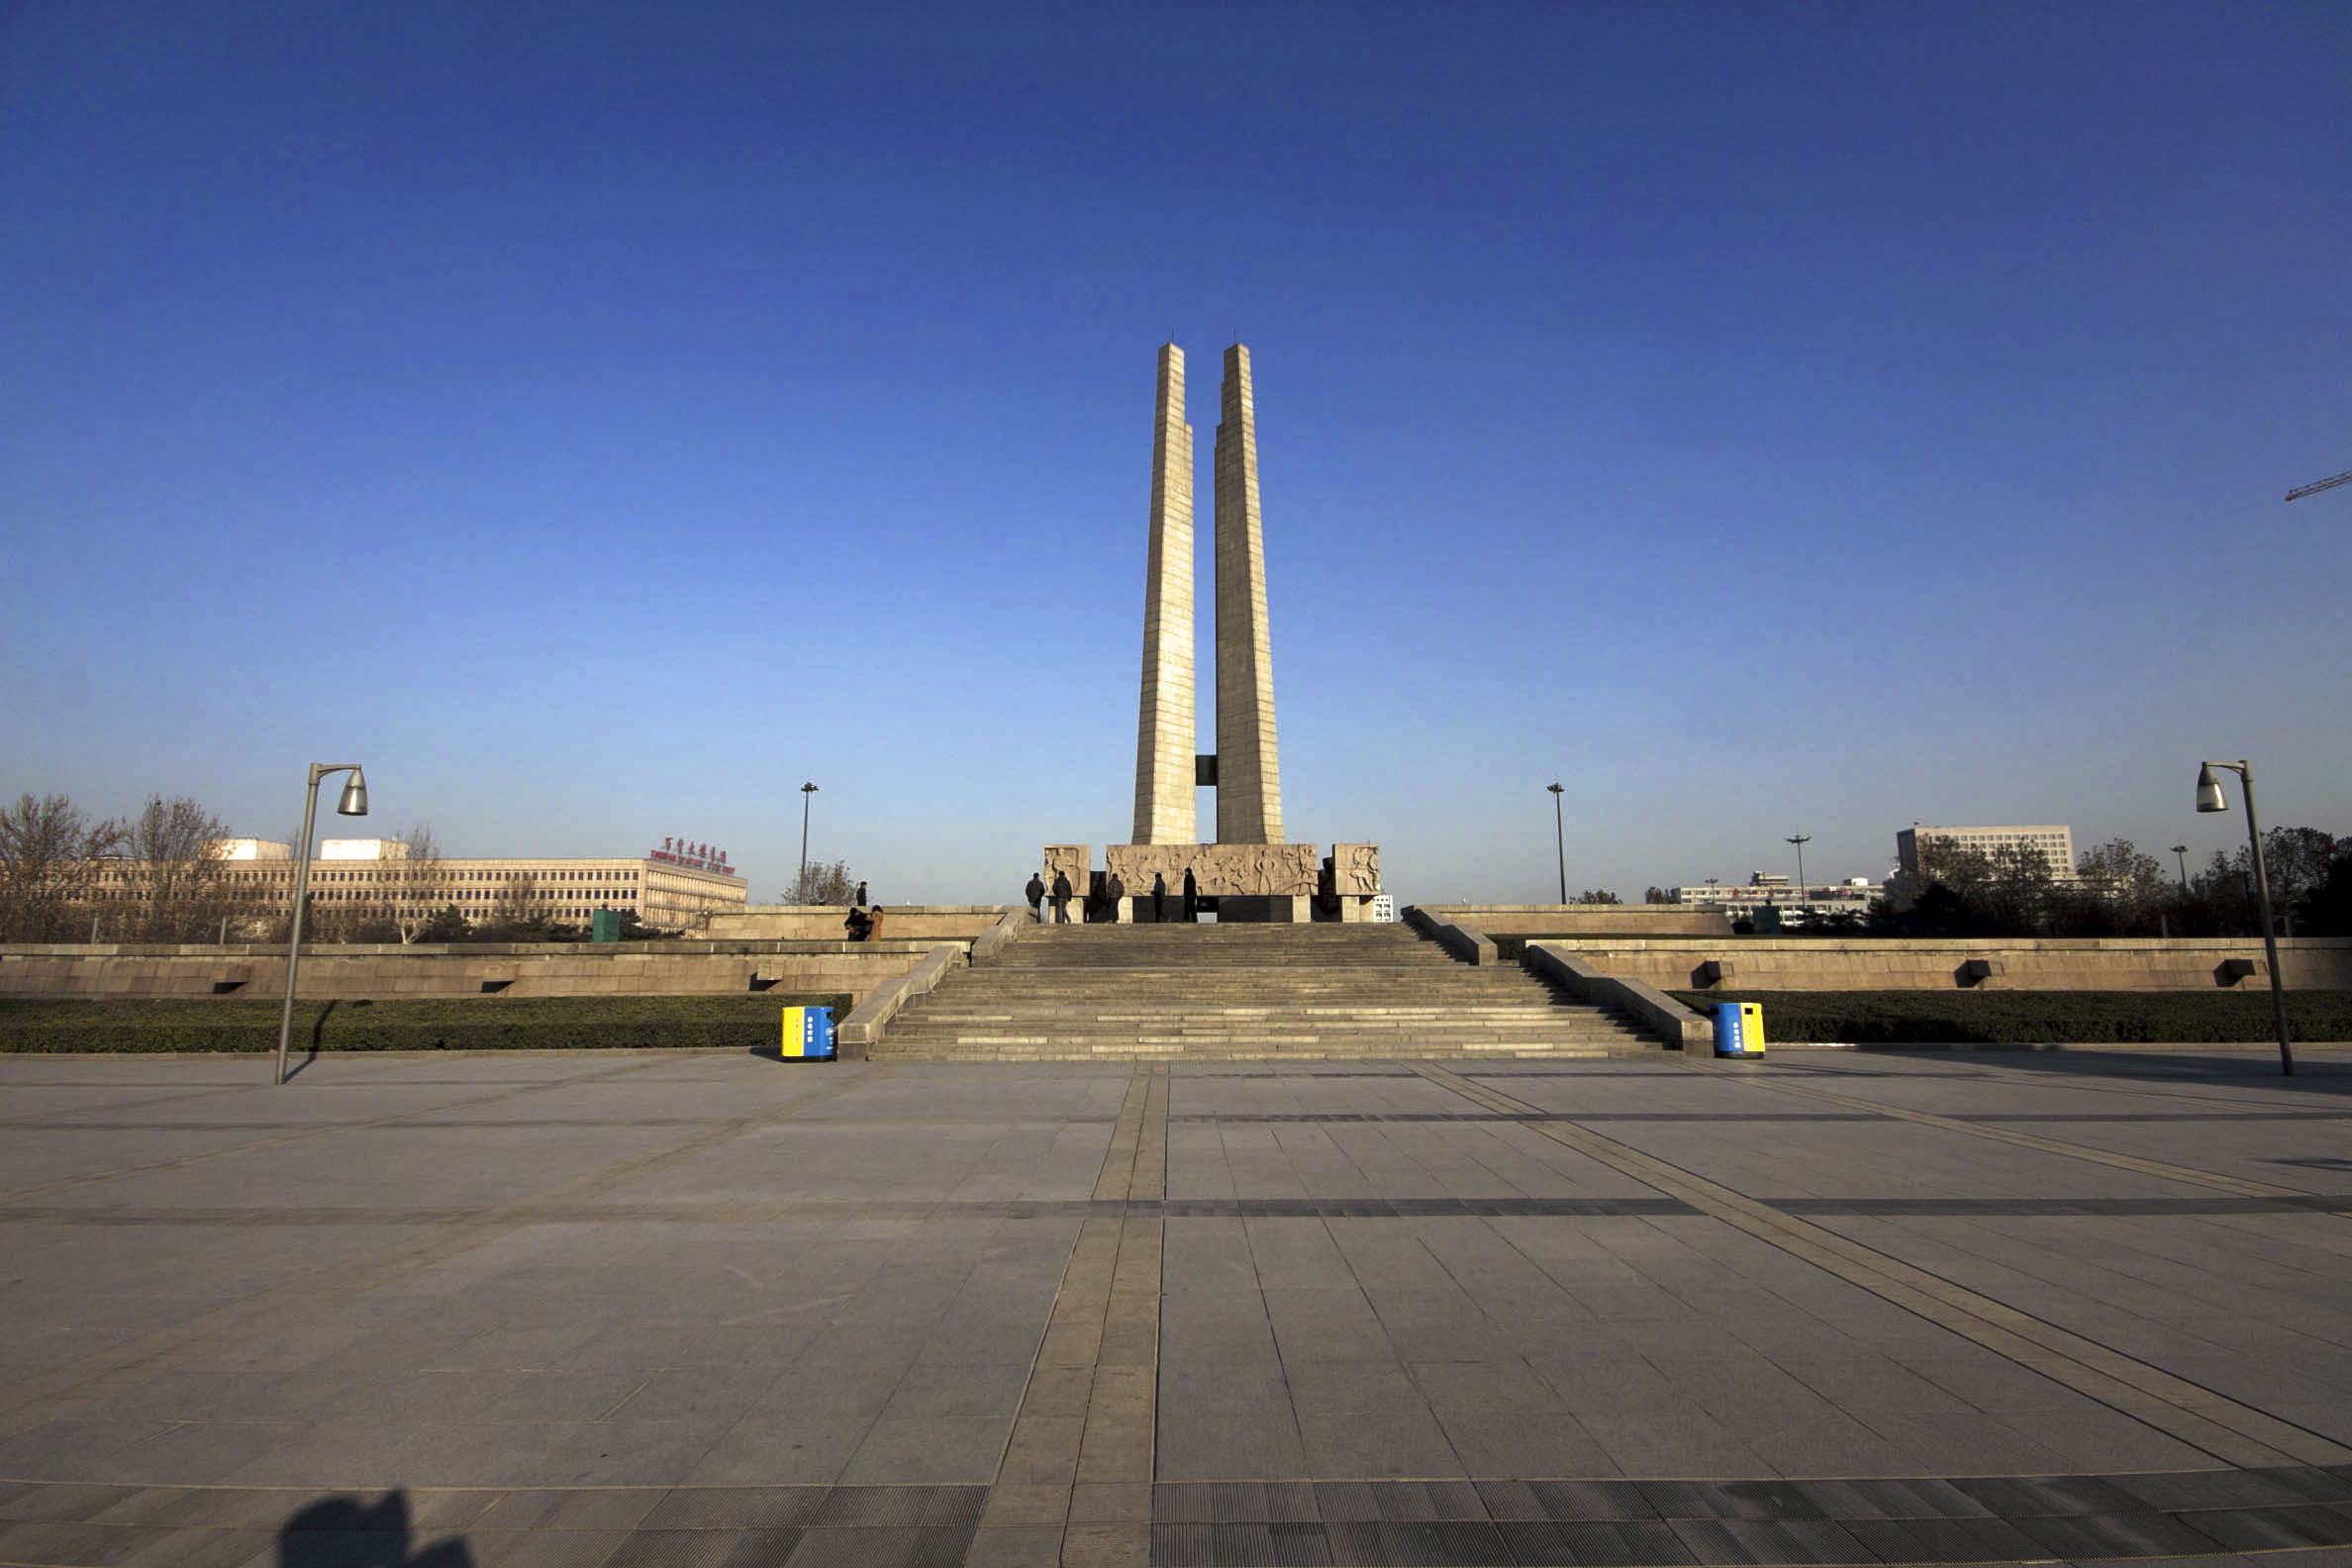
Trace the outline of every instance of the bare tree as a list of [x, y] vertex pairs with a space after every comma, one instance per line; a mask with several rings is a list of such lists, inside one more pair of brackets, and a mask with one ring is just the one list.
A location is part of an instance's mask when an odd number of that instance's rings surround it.
[[830, 865], [814, 862], [805, 867], [783, 901], [789, 905], [810, 906], [844, 906], [851, 903], [857, 880], [849, 873], [845, 860], [837, 860]]
[[2137, 849], [2130, 839], [2119, 837], [2081, 851], [2076, 871], [2080, 887], [2091, 899], [2072, 912], [2076, 934], [2133, 933], [2157, 926], [2160, 909], [2174, 899], [2176, 891], [2159, 859]]
[[507, 874], [499, 885], [489, 912], [489, 924], [504, 927], [520, 926], [532, 920], [541, 911], [536, 876], [527, 870]]
[[402, 944], [418, 942], [445, 903], [450, 877], [430, 825], [420, 824], [410, 829], [401, 838], [386, 846], [391, 856], [386, 862], [388, 903]]
[[118, 821], [93, 822], [64, 795], [37, 797], [26, 792], [14, 806], [0, 806], [0, 933], [13, 940], [49, 941], [67, 937], [91, 899], [104, 857], [119, 852], [126, 832]]
[[129, 824], [126, 874], [134, 908], [129, 914], [141, 938], [152, 941], [202, 940], [212, 935], [233, 905], [226, 873], [226, 827], [199, 803], [190, 798], [150, 796], [139, 816]]

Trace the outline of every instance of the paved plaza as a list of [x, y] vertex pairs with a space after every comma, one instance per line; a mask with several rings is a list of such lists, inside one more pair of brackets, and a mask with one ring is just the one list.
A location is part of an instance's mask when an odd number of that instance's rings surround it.
[[2138, 1561], [2352, 1563], [2352, 1054], [2307, 1048], [2287, 1080], [2270, 1053], [2214, 1052], [1779, 1052], [1760, 1065], [1652, 1060], [965, 1065], [793, 1063], [714, 1051], [319, 1057], [278, 1090], [263, 1059], [0, 1057], [0, 1563], [635, 1565]]

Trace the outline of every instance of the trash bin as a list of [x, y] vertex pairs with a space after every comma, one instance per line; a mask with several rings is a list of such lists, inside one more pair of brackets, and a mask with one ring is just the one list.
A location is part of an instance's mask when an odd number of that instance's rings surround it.
[[621, 940], [621, 911], [601, 908], [591, 913], [591, 941], [598, 943], [613, 943]]
[[782, 1018], [780, 1052], [783, 1059], [833, 1060], [836, 1055], [831, 1007], [788, 1007], [781, 1010]]
[[1760, 1058], [1766, 1053], [1760, 1004], [1751, 1002], [1725, 1002], [1708, 1005], [1714, 1017], [1715, 1056], [1721, 1058]]

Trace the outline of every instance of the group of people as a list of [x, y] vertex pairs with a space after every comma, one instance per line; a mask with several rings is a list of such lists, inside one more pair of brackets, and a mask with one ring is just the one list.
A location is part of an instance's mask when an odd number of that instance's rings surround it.
[[[1053, 924], [1070, 924], [1069, 904], [1074, 895], [1067, 873], [1056, 872], [1049, 887], [1041, 871], [1032, 874], [1024, 890], [1034, 921], [1045, 922], [1044, 903], [1050, 898]], [[1189, 866], [1182, 875], [1180, 920], [1187, 923], [1198, 922], [1199, 898], [1195, 874]], [[1150, 896], [1154, 923], [1165, 923], [1170, 919], [1168, 907], [1171, 896], [1163, 874], [1155, 873]], [[1114, 872], [1107, 884], [1105, 904], [1113, 907], [1127, 892]], [[1081, 918], [1088, 918], [1088, 911], [1082, 907]]]
[[868, 891], [866, 882], [860, 881], [853, 896], [852, 906], [844, 921], [846, 939], [852, 941], [869, 941], [879, 934], [885, 911], [877, 905], [866, 909]]

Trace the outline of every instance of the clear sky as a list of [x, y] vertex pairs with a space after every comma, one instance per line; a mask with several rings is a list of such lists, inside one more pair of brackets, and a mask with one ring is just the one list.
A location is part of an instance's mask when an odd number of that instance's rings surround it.
[[765, 902], [793, 875], [804, 779], [818, 782], [811, 852], [847, 859], [883, 902], [1012, 901], [1043, 843], [1128, 836], [1156, 346], [1188, 349], [1205, 523], [1219, 352], [1238, 332], [1254, 358], [1286, 825], [1294, 840], [1377, 840], [1400, 899], [1553, 897], [1552, 779], [1564, 783], [1571, 891], [1794, 869], [1785, 835], [1806, 831], [1812, 876], [1883, 875], [1909, 823], [2071, 823], [2078, 840], [2228, 847], [2244, 822], [2191, 811], [2199, 759], [2252, 757], [2266, 822], [2352, 833], [2352, 487], [2285, 506], [2285, 490], [2352, 466], [2352, 7], [2322, 3], [930, 6], [211, 3], [0, 8], [0, 795], [57, 790], [110, 814], [156, 792], [198, 797], [244, 833], [291, 837], [308, 761], [364, 761], [382, 833], [427, 821], [450, 853], [623, 854], [679, 834], [726, 846]]

